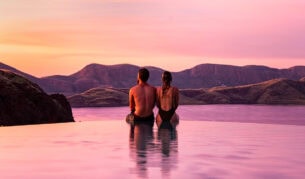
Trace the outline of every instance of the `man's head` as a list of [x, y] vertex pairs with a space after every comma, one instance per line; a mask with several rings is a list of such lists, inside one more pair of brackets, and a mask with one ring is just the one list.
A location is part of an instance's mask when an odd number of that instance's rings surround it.
[[149, 77], [149, 71], [145, 68], [141, 68], [140, 70], [139, 68], [138, 74], [138, 78], [143, 82], [147, 82], [147, 81]]

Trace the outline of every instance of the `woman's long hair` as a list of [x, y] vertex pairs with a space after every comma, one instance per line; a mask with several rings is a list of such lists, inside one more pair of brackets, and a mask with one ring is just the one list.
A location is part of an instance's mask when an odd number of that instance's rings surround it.
[[164, 71], [162, 75], [162, 89], [163, 95], [170, 86], [172, 81], [172, 76], [170, 72], [168, 71]]

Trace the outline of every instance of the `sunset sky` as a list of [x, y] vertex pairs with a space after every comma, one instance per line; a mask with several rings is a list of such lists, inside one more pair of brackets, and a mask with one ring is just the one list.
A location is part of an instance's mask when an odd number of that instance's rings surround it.
[[127, 63], [142, 66], [155, 66], [172, 71], [178, 71], [204, 63], [228, 64], [233, 65], [264, 65], [277, 68], [287, 68], [297, 65], [305, 65], [305, 0], [171, 0], [48, 0], [0, 0], [0, 62], [7, 64], [25, 72], [39, 77], [57, 74], [67, 75], [76, 72], [89, 63], [110, 64], [116, 64]]

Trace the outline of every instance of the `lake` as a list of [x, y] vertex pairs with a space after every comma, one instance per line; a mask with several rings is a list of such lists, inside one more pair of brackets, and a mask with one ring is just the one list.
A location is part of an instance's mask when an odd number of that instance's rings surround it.
[[305, 172], [305, 106], [277, 106], [255, 105], [203, 105], [201, 106], [180, 106], [178, 110], [181, 120], [177, 129], [173, 131], [165, 129], [157, 130], [156, 125], [152, 128], [140, 127], [131, 130], [130, 126], [124, 122], [128, 107], [108, 108], [74, 108], [73, 112], [76, 122], [72, 123], [0, 127], [0, 168], [1, 178], [48, 178], [135, 178], [304, 178]]

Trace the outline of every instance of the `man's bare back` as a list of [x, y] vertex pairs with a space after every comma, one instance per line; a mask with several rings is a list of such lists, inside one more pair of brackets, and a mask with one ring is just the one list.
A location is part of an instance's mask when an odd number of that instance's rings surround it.
[[130, 93], [129, 92], [130, 98], [129, 96], [131, 106], [130, 107], [135, 110], [134, 113], [136, 115], [140, 117], [145, 117], [149, 116], [153, 114], [153, 109], [155, 105], [155, 96], [156, 92], [155, 91], [156, 89], [148, 84], [146, 83], [141, 83], [131, 88]]
[[156, 97], [156, 91], [155, 87], [151, 86], [147, 83], [147, 81], [149, 77], [149, 71], [144, 68], [139, 70], [138, 77], [138, 84], [130, 89], [129, 94], [129, 105], [131, 110], [134, 114], [136, 116], [143, 118], [147, 117], [152, 116], [152, 120], [154, 118], [153, 113], [153, 109], [155, 105]]

